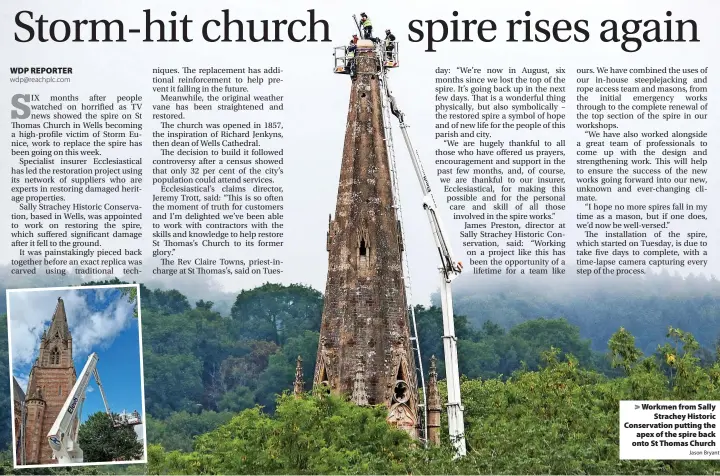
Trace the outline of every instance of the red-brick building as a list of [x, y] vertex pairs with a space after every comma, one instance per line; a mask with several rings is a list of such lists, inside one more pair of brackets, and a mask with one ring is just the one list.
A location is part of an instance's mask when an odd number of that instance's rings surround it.
[[[17, 462], [26, 465], [55, 463], [52, 457], [52, 450], [47, 440], [47, 435], [60, 412], [77, 378], [72, 356], [72, 339], [69, 329], [63, 301], [59, 297], [50, 325], [42, 335], [38, 356], [31, 370], [27, 389], [24, 395], [24, 426], [22, 422], [22, 409], [19, 416], [17, 407], [15, 421]], [[18, 393], [16, 388], [15, 405], [22, 408], [22, 402], [18, 402]], [[19, 445], [24, 443], [24, 448]]]
[[21, 446], [19, 443], [22, 439], [22, 431], [24, 419], [24, 409], [23, 409], [25, 398], [25, 393], [15, 378], [13, 376], [13, 396], [14, 418], [13, 422], [16, 434], [15, 435], [15, 441], [16, 461], [20, 464], [22, 460], [22, 455]]

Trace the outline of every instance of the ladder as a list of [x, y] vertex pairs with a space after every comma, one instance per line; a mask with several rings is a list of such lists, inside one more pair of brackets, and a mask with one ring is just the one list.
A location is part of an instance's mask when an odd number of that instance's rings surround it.
[[403, 277], [406, 297], [407, 311], [411, 327], [411, 334], [410, 338], [416, 364], [418, 388], [421, 398], [418, 404], [418, 436], [424, 445], [428, 445], [427, 418], [427, 401], [425, 381], [414, 308], [412, 304], [412, 285], [407, 254], [405, 250], [405, 240], [404, 223], [399, 192], [399, 186], [392, 131], [390, 104], [389, 100], [390, 94], [386, 78], [387, 70], [385, 66], [385, 49], [380, 45], [376, 45], [376, 57], [378, 61], [379, 73], [378, 77], [381, 83], [383, 90], [381, 97], [383, 112], [382, 114], [385, 134], [385, 140], [389, 158], [394, 206], [398, 220], [400, 237], [403, 247], [401, 251], [403, 264]]

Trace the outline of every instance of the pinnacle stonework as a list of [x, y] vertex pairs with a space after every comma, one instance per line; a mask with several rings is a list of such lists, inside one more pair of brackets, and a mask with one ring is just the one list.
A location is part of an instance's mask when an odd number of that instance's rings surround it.
[[47, 435], [60, 412], [77, 379], [72, 357], [72, 340], [62, 299], [58, 299], [50, 327], [42, 334], [38, 356], [31, 370], [25, 400], [26, 411], [24, 433], [24, 443], [25, 465], [57, 463], [52, 458], [52, 452], [47, 439]]
[[302, 363], [303, 363], [301, 356], [298, 356], [296, 362], [296, 373], [293, 392], [296, 397], [302, 395], [304, 391], [304, 379]]
[[427, 394], [428, 430], [428, 439], [431, 443], [436, 445], [440, 444], [440, 426], [442, 406], [438, 387], [436, 361], [436, 357], [433, 355], [430, 360], [430, 364]]
[[330, 220], [327, 242], [329, 263], [314, 385], [327, 384], [332, 393], [346, 395], [357, 403], [370, 405], [383, 404], [389, 408], [388, 420], [416, 436], [418, 396], [415, 363], [411, 344], [401, 257], [402, 245], [398, 219], [394, 206], [390, 168], [384, 134], [381, 96], [382, 92], [377, 74], [378, 66], [371, 44], [361, 41], [358, 45], [356, 77], [352, 82], [335, 216]]

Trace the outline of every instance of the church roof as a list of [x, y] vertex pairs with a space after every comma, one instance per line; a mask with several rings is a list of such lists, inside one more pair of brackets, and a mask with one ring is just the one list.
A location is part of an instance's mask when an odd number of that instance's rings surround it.
[[62, 299], [58, 297], [58, 302], [54, 312], [50, 326], [46, 332], [46, 337], [52, 340], [58, 333], [62, 339], [67, 339], [71, 338], [68, 326], [66, 313], [65, 312], [64, 303]]
[[14, 400], [19, 402], [23, 402], [25, 399], [25, 394], [20, 385], [17, 381], [15, 377], [13, 375], [13, 388]]

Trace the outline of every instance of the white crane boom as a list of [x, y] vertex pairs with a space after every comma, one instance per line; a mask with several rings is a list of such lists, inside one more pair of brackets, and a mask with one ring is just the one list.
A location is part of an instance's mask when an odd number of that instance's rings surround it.
[[60, 464], [83, 462], [83, 453], [78, 443], [78, 433], [82, 408], [91, 376], [95, 377], [107, 414], [112, 418], [112, 416], [97, 370], [98, 355], [92, 352], [85, 365], [47, 436], [50, 445], [54, 452], [54, 456]]
[[[462, 264], [454, 260], [450, 243], [447, 239], [428, 180], [418, 156], [410, 140], [403, 114], [397, 107], [395, 100], [390, 91], [387, 81], [387, 75], [383, 74], [383, 80], [385, 93], [389, 101], [392, 114], [397, 117], [404, 140], [423, 193], [423, 207], [427, 213], [441, 262], [440, 272], [441, 278], [440, 291], [444, 333], [443, 337], [448, 397], [447, 407], [449, 432], [451, 441], [455, 448], [457, 457], [466, 456], [466, 445], [464, 431], [463, 407], [461, 402], [459, 373], [457, 351], [457, 340], [455, 334], [451, 287], [451, 283], [462, 271]], [[382, 65], [385, 60], [383, 51]]]

